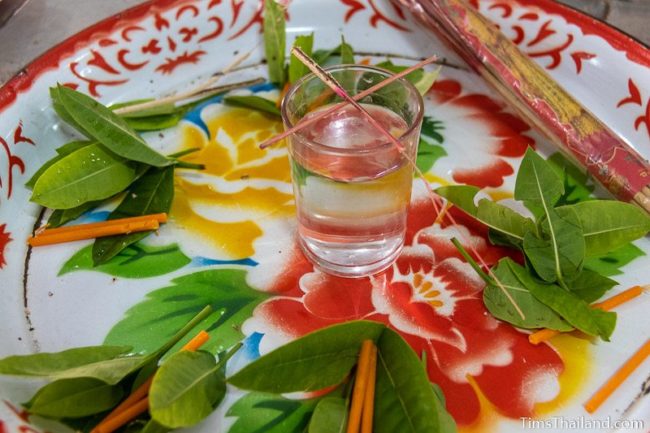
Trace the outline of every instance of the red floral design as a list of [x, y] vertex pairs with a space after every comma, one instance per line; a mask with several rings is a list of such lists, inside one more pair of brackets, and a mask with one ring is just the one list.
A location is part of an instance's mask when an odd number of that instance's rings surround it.
[[2, 268], [6, 265], [5, 252], [6, 247], [8, 243], [12, 241], [12, 239], [9, 232], [6, 231], [6, 224], [2, 224], [0, 227], [0, 268]]
[[[391, 27], [401, 31], [410, 31], [406, 24], [406, 18], [404, 13], [399, 4], [392, 2], [390, 4], [397, 17], [393, 17], [389, 16], [389, 13], [382, 11], [377, 5], [374, 0], [367, 0], [367, 5], [363, 2], [359, 0], [340, 0], [340, 2], [348, 8], [343, 21], [347, 24], [353, 16], [359, 12], [367, 10], [371, 13], [369, 20], [370, 25], [374, 28], [377, 28], [379, 22], [383, 22]], [[404, 21], [404, 25], [399, 23], [399, 20]]]
[[490, 18], [501, 29], [511, 31], [510, 39], [532, 58], [547, 58], [551, 60], [543, 66], [549, 70], [555, 69], [562, 63], [564, 54], [567, 52], [576, 65], [576, 73], [581, 74], [583, 61], [593, 59], [597, 54], [580, 51], [570, 51], [576, 36], [569, 32], [559, 32], [553, 28], [553, 22], [550, 18], [542, 22], [540, 14], [531, 12], [530, 8], [522, 7], [514, 8], [511, 2], [495, 2], [483, 1], [479, 6], [477, 2], [472, 3]]
[[505, 158], [522, 156], [528, 146], [534, 146], [534, 139], [524, 134], [531, 129], [525, 122], [518, 117], [505, 111], [507, 106], [483, 94], [465, 92], [460, 82], [450, 79], [436, 81], [429, 94], [434, 103], [430, 111], [433, 117], [444, 124], [445, 149], [450, 158], [457, 163], [451, 168], [453, 180], [459, 183], [471, 184], [481, 187], [497, 187], [502, 185], [504, 178], [514, 173], [514, 169]]
[[[221, 1], [186, 3], [175, 9], [153, 11], [146, 19], [129, 24], [98, 40], [98, 46], [102, 49], [89, 49], [89, 56], [70, 63], [69, 68], [79, 83], [66, 83], [77, 88], [81, 82], [86, 85], [90, 94], [96, 97], [100, 96], [100, 86], [117, 86], [127, 83], [132, 72], [148, 67], [153, 71], [166, 75], [172, 73], [182, 65], [196, 64], [206, 56], [208, 52], [199, 45], [222, 36], [226, 27], [222, 17], [230, 10], [232, 17], [230, 28], [234, 27], [240, 15], [243, 3], [231, 0], [230, 4], [217, 9]], [[253, 18], [241, 29], [229, 36], [229, 40], [236, 38], [247, 31], [254, 23], [261, 23], [261, 7], [253, 11]]]
[[[14, 167], [18, 169], [21, 174], [24, 174], [25, 170], [25, 164], [23, 160], [14, 154], [6, 141], [0, 136], [0, 145], [5, 153], [7, 161], [7, 181], [6, 185], [7, 193], [7, 199], [11, 198], [13, 190], [13, 171]], [[33, 140], [23, 135], [23, 130], [22, 121], [20, 121], [14, 131], [13, 136], [13, 144], [26, 143], [26, 144], [35, 145]], [[5, 187], [2, 176], [0, 176], [0, 188]]]
[[[635, 83], [633, 79], [628, 79], [628, 87], [629, 95], [619, 101], [616, 108], [629, 104], [637, 105], [643, 109], [643, 103], [641, 93], [638, 87]], [[637, 131], [639, 130], [642, 124], [645, 124], [649, 137], [650, 135], [650, 98], [649, 98], [646, 105], [645, 112], [638, 116], [635, 120], [634, 126]]]
[[463, 239], [466, 247], [471, 243], [488, 263], [493, 263], [506, 251], [488, 244], [484, 228], [477, 227], [459, 212], [451, 210], [462, 225], [455, 226], [434, 224], [435, 216], [431, 203], [424, 196], [414, 200], [411, 208], [405, 249], [392, 268], [374, 277], [354, 280], [332, 277], [313, 270], [302, 257], [281, 274], [274, 287], [281, 294], [258, 306], [251, 320], [252, 329], [265, 329], [266, 335], [262, 342], [262, 353], [286, 341], [331, 324], [358, 319], [368, 319], [385, 323], [397, 330], [418, 353], [426, 353], [429, 377], [443, 388], [447, 401], [447, 407], [459, 424], [468, 425], [478, 418], [480, 407], [473, 381], [484, 396], [505, 416], [515, 418], [534, 415], [534, 404], [554, 398], [558, 390], [557, 378], [564, 368], [562, 360], [550, 346], [534, 346], [529, 343], [526, 335], [495, 319], [485, 310], [481, 295], [483, 284], [468, 264], [460, 260], [449, 238]]

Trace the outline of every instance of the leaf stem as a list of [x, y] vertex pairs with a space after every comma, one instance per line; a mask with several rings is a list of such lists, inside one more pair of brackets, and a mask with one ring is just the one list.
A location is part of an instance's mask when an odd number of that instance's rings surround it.
[[254, 47], [250, 51], [239, 56], [221, 72], [214, 75], [203, 83], [203, 84], [191, 90], [144, 103], [132, 105], [115, 110], [115, 113], [119, 115], [140, 111], [146, 109], [148, 109], [162, 105], [176, 102], [181, 100], [188, 99], [205, 92], [209, 90], [210, 87], [221, 79], [226, 73], [230, 72], [246, 60], [254, 51], [258, 47]]
[[155, 353], [162, 355], [169, 351], [173, 347], [199, 323], [210, 315], [214, 311], [210, 305], [207, 305], [195, 316], [182, 328], [164, 345], [159, 349]]
[[243, 342], [239, 342], [229, 350], [223, 357], [219, 359], [219, 361], [214, 368], [215, 371], [220, 369], [225, 366], [229, 359], [238, 351], [243, 347]]
[[174, 164], [176, 168], [191, 169], [202, 170], [206, 169], [204, 164], [199, 164], [182, 161], [176, 161]]
[[187, 149], [167, 155], [168, 158], [172, 158], [176, 159], [201, 150], [203, 149], [199, 147], [195, 147]]
[[465, 259], [480, 277], [488, 284], [495, 284], [494, 278], [492, 278], [483, 271], [478, 264], [469, 254], [464, 248], [455, 236], [451, 241], [456, 248]]
[[526, 319], [525, 314], [505, 287], [494, 274], [488, 268], [489, 276], [484, 272], [462, 246], [456, 238], [452, 238], [451, 241], [467, 261], [487, 284], [491, 284], [499, 287], [520, 316], [522, 320]]

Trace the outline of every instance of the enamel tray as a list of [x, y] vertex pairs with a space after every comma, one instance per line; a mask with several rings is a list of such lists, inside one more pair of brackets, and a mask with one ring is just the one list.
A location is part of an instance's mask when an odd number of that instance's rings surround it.
[[[286, 151], [282, 146], [259, 152], [255, 144], [281, 129], [281, 124], [255, 113], [226, 109], [217, 100], [196, 109], [176, 129], [146, 135], [153, 147], [166, 152], [197, 146], [204, 149], [194, 157], [207, 165], [206, 172], [177, 175], [172, 222], [110, 264], [94, 269], [89, 263], [89, 241], [29, 249], [25, 239], [48, 216], [30, 200], [24, 183], [74, 132], [54, 116], [47, 89], [59, 81], [109, 103], [161, 95], [188, 88], [228, 65], [238, 53], [255, 50], [243, 68], [223, 78], [225, 82], [265, 76], [261, 47], [261, 6], [256, 0], [150, 1], [93, 26], [44, 54], [0, 90], [0, 356], [104, 343], [132, 345], [136, 350], [151, 350], [207, 303], [216, 308], [208, 323], [212, 337], [205, 348], [215, 352], [243, 339], [245, 345], [228, 366], [230, 372], [299, 335], [329, 324], [363, 318], [388, 323], [428, 356], [429, 375], [445, 391], [448, 407], [463, 432], [516, 432], [542, 426], [550, 431], [646, 431], [650, 426], [650, 406], [647, 388], [650, 364], [645, 362], [593, 416], [586, 413], [581, 404], [646, 340], [650, 326], [648, 294], [618, 308], [619, 322], [610, 344], [564, 335], [536, 348], [528, 343], [527, 335], [489, 317], [481, 303], [481, 284], [469, 266], [458, 259], [448, 239], [463, 233], [487, 259], [495, 260], [504, 252], [486, 243], [485, 232], [461, 217], [461, 226], [435, 225], [432, 210], [416, 180], [406, 247], [398, 262], [384, 274], [358, 281], [332, 278], [315, 271], [295, 247], [295, 222]], [[337, 46], [342, 31], [357, 53], [357, 60], [380, 61], [388, 56], [402, 65], [438, 52], [446, 60], [442, 76], [426, 98], [429, 154], [427, 175], [433, 184], [470, 183], [483, 187], [496, 199], [511, 198], [515, 171], [528, 144], [549, 155], [555, 152], [455, 55], [416, 23], [408, 11], [387, 0], [295, 0], [288, 9], [288, 44], [295, 35], [315, 31], [317, 48]], [[482, 0], [473, 2], [531, 57], [646, 157], [650, 157], [650, 50], [600, 22], [548, 0]], [[300, 405], [232, 390], [216, 412], [193, 430], [244, 433], [268, 430], [272, 424], [290, 419]], [[17, 404], [28, 399], [39, 384], [0, 377], [0, 433], [60, 431], [56, 424], [26, 418]], [[644, 239], [597, 263], [621, 283], [613, 292], [648, 283], [650, 241]], [[110, 206], [84, 215], [84, 222], [105, 219]], [[264, 85], [249, 90], [270, 97], [278, 96], [275, 88]], [[594, 189], [587, 180], [582, 191]]]

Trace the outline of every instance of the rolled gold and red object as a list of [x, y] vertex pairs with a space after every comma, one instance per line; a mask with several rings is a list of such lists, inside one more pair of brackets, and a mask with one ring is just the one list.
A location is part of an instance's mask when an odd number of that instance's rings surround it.
[[492, 23], [464, 0], [400, 0], [430, 28], [435, 31], [444, 39], [474, 68], [530, 123], [536, 127], [563, 151], [582, 166], [619, 200], [635, 203], [650, 213], [650, 166], [648, 161], [578, 102], [540, 67], [523, 53]]

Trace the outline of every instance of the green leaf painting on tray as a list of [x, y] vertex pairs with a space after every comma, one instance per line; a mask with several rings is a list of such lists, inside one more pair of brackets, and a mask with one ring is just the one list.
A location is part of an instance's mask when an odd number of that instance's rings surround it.
[[560, 198], [557, 204], [558, 206], [577, 203], [587, 200], [594, 200], [592, 194], [595, 188], [588, 174], [582, 171], [564, 156], [558, 152], [549, 157], [547, 160], [551, 167], [563, 181], [564, 187], [564, 193]]
[[[165, 167], [163, 168], [150, 168], [136, 181], [132, 184], [119, 206], [108, 216], [108, 220], [141, 216], [145, 215], [169, 212], [174, 194], [174, 167]], [[93, 245], [92, 254], [92, 259], [95, 266], [106, 263], [130, 245], [148, 236], [150, 231], [111, 236], [96, 239]]]
[[442, 133], [444, 126], [441, 121], [434, 120], [426, 115], [423, 120], [420, 139], [417, 156], [416, 165], [423, 173], [430, 171], [433, 167], [436, 161], [440, 158], [447, 155], [447, 153], [442, 145], [444, 141], [444, 137]]
[[327, 396], [319, 401], [315, 408], [309, 424], [308, 433], [343, 433], [346, 431], [348, 416], [348, 402], [345, 398], [338, 396]]
[[80, 250], [67, 260], [59, 272], [60, 275], [78, 271], [95, 271], [105, 273], [113, 276], [127, 278], [147, 278], [166, 274], [179, 269], [190, 263], [191, 259], [184, 254], [176, 244], [161, 246], [151, 246], [141, 243], [137, 243], [127, 247], [106, 263], [96, 266], [93, 261], [93, 245], [88, 245]]
[[226, 415], [237, 418], [227, 433], [303, 433], [318, 401], [317, 399], [300, 400], [296, 399], [290, 399], [274, 394], [253, 392], [243, 396], [231, 406]]
[[[214, 352], [232, 346], [244, 336], [239, 329], [243, 321], [250, 317], [254, 308], [269, 295], [255, 290], [246, 283], [246, 271], [235, 269], [217, 269], [197, 272], [174, 279], [171, 285], [148, 293], [146, 299], [129, 309], [124, 318], [111, 329], [105, 340], [105, 344], [116, 341], [132, 345], [135, 350], [148, 352], [156, 348], [156, 342], [166, 340], [172, 333], [186, 322], [206, 305], [211, 305], [214, 310], [199, 326], [210, 334], [211, 338], [202, 348], [207, 351]], [[178, 344], [183, 344], [190, 338], [189, 336]]]

